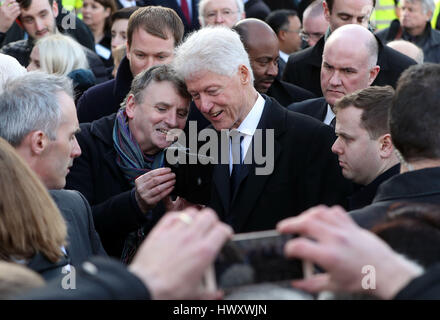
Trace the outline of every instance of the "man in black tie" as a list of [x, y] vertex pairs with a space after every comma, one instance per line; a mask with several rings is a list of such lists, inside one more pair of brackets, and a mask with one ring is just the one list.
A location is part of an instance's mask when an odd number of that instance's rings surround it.
[[[253, 87], [253, 75], [248, 56], [238, 34], [226, 28], [203, 28], [186, 39], [184, 43], [177, 48], [174, 64], [177, 71], [184, 80], [196, 106], [211, 123], [210, 132], [213, 139], [227, 141], [226, 145], [237, 144], [233, 152], [222, 147], [217, 155], [218, 163], [213, 165], [213, 170], [200, 179], [200, 190], [188, 184], [184, 190], [194, 189], [187, 195], [188, 201], [205, 204], [215, 209], [220, 218], [230, 224], [236, 232], [242, 232], [273, 229], [278, 221], [285, 217], [297, 215], [305, 209], [316, 204], [342, 204], [349, 191], [350, 184], [343, 178], [336, 162], [335, 156], [330, 149], [335, 137], [331, 129], [320, 122], [297, 113], [291, 113], [268, 96], [262, 95]], [[186, 171], [176, 177], [176, 184], [186, 177], [198, 174], [203, 165], [200, 163], [194, 166], [183, 166]], [[227, 135], [233, 135], [232, 130], [238, 131], [241, 139], [233, 138], [230, 143]], [[201, 196], [204, 192], [206, 197]]]
[[333, 127], [335, 115], [333, 111], [333, 107], [338, 99], [359, 89], [365, 88], [371, 85], [379, 73], [380, 68], [377, 64], [378, 50], [378, 46], [373, 34], [366, 29], [358, 25], [353, 24], [343, 26], [334, 31], [325, 43], [321, 71], [321, 87], [324, 97], [306, 100], [298, 103], [291, 104], [287, 109], [297, 112], [309, 115]]

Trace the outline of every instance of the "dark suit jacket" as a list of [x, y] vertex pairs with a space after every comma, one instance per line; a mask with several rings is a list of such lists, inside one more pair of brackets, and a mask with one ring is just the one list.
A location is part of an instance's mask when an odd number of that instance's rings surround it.
[[261, 0], [250, 0], [246, 2], [244, 6], [245, 10], [246, 18], [256, 18], [264, 21], [271, 11], [267, 4]]
[[80, 192], [68, 190], [51, 190], [50, 193], [57, 205], [67, 224], [68, 237], [67, 240], [68, 244], [66, 249], [70, 259], [70, 263], [75, 266], [95, 255], [100, 255], [107, 256], [107, 255], [102, 245], [100, 238], [95, 229], [92, 213], [90, 206], [86, 199]]
[[76, 267], [93, 256], [98, 255], [108, 257], [102, 245], [99, 237], [94, 227], [90, 206], [83, 196], [79, 192], [64, 190], [49, 190], [50, 194], [64, 218], [67, 226], [67, 247], [66, 245], [67, 256], [62, 257], [58, 262], [54, 263], [50, 261], [43, 255], [38, 253], [27, 263], [27, 267], [42, 275], [46, 281], [59, 277], [62, 273], [63, 268], [66, 264], [70, 264]]
[[386, 214], [390, 206], [394, 203], [401, 202], [440, 204], [440, 167], [434, 167], [407, 172], [393, 176], [379, 186], [377, 193], [372, 204], [361, 209], [352, 211], [350, 213], [353, 219], [362, 227], [370, 229], [375, 225], [386, 220]]
[[[211, 189], [210, 198], [204, 201], [217, 212], [220, 218], [230, 224], [236, 232], [245, 232], [272, 229], [282, 219], [298, 214], [312, 206], [323, 203], [328, 205], [339, 204], [344, 204], [345, 198], [350, 192], [351, 184], [343, 178], [335, 156], [330, 149], [335, 139], [331, 128], [310, 117], [288, 111], [271, 98], [264, 96], [266, 101], [263, 113], [257, 128], [262, 129], [274, 129], [274, 152], [273, 157], [274, 169], [271, 175], [256, 175], [255, 168], [259, 167], [254, 163], [244, 166], [247, 173], [243, 175], [239, 188], [231, 202], [229, 198], [229, 164], [221, 164], [213, 166], [212, 181], [202, 183], [203, 189]], [[266, 150], [267, 143], [263, 138], [263, 146], [262, 150]], [[203, 193], [202, 189], [200, 193], [192, 192], [196, 197]], [[196, 174], [201, 170], [195, 170]]]
[[390, 168], [377, 177], [369, 184], [365, 186], [362, 186], [355, 191], [348, 199], [348, 210], [356, 210], [371, 204], [377, 192], [378, 187], [384, 182], [390, 178], [400, 173], [400, 164], [396, 164], [396, 165]]
[[[128, 300], [143, 299], [147, 300], [151, 298], [148, 290], [140, 279], [130, 272], [120, 263], [112, 259], [104, 259], [101, 257], [92, 257], [86, 264], [82, 264], [76, 268], [75, 279], [77, 288], [69, 290], [63, 289], [61, 285], [62, 278], [65, 274], [52, 280], [45, 286], [31, 291], [16, 298], [27, 300], [101, 300]], [[93, 267], [96, 268], [96, 272], [91, 272]]]
[[404, 288], [400, 290], [394, 298], [396, 300], [413, 300], [417, 299], [422, 300], [436, 300], [440, 299], [440, 264], [436, 264], [425, 271], [425, 273], [409, 282]]
[[311, 99], [300, 102], [294, 103], [288, 106], [288, 110], [308, 115], [322, 122], [323, 122], [326, 116], [327, 112], [327, 107], [328, 103], [326, 102], [325, 98], [321, 97], [319, 98]]
[[77, 108], [77, 115], [80, 123], [87, 122], [91, 122], [114, 113], [119, 109], [121, 104], [129, 91], [133, 77], [129, 65], [128, 58], [124, 57], [120, 65], [115, 79], [110, 80], [98, 85], [92, 87], [85, 91], [78, 101]]
[[315, 96], [313, 93], [297, 86], [280, 80], [276, 78], [268, 90], [267, 95], [275, 99], [283, 106], [287, 106], [292, 103], [314, 98]]
[[[283, 80], [299, 86], [312, 92], [318, 96], [322, 96], [320, 81], [320, 75], [324, 45], [324, 36], [313, 47], [305, 49], [290, 55], [283, 74]], [[384, 86], [389, 84], [395, 88], [398, 79], [401, 73], [410, 66], [417, 63], [414, 60], [387, 46], [384, 46], [380, 40], [376, 37], [379, 47], [378, 64], [381, 69], [378, 75], [372, 85]]]
[[200, 28], [198, 17], [198, 4], [199, 0], [191, 0], [192, 10], [191, 23], [188, 23], [183, 13], [181, 8], [176, 0], [146, 0], [146, 5], [158, 5], [170, 8], [174, 10], [178, 15], [181, 19], [184, 25], [185, 30], [185, 34], [191, 32]]

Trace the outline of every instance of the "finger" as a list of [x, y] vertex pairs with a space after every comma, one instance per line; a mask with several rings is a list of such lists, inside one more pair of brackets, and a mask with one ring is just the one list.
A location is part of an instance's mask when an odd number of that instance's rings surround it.
[[145, 173], [138, 177], [135, 181], [144, 182], [142, 181], [148, 180], [153, 177], [155, 177], [163, 175], [172, 173], [171, 169], [167, 167], [163, 167], [165, 168], [160, 168], [152, 170], [149, 171]]
[[211, 258], [212, 262], [216, 256], [227, 240], [231, 238], [233, 234], [233, 231], [231, 227], [221, 222], [217, 222], [205, 236], [205, 242], [204, 242], [210, 251], [206, 254], [212, 254]]
[[156, 194], [153, 196], [150, 195], [145, 201], [151, 205], [155, 205], [156, 204], [164, 198], [170, 195], [174, 188], [174, 185], [172, 185], [162, 190], [160, 193]]
[[326, 274], [317, 274], [319, 275], [314, 275], [313, 277], [306, 279], [292, 281], [291, 284], [296, 288], [310, 292], [319, 292], [325, 290], [330, 290], [331, 288], [330, 279], [330, 275]]
[[147, 189], [152, 189], [158, 186], [162, 185], [166, 183], [172, 182], [174, 181], [173, 185], [174, 184], [176, 180], [176, 178], [175, 174], [171, 173], [172, 174], [168, 174], [160, 176], [155, 177], [150, 180], [146, 181], [143, 187]]
[[153, 170], [138, 177], [134, 182], [140, 186], [153, 186], [161, 183], [168, 180], [176, 178], [175, 174], [171, 172], [162, 172], [164, 173], [156, 172], [152, 172], [156, 170]]
[[224, 292], [221, 290], [216, 290], [218, 291], [210, 292], [206, 292], [202, 293], [200, 297], [198, 298], [201, 300], [222, 300], [224, 296]]
[[335, 262], [335, 258], [332, 259], [329, 255], [330, 254], [328, 248], [317, 242], [304, 238], [295, 238], [287, 242], [284, 248], [284, 253], [287, 257], [292, 258], [296, 258], [309, 261], [318, 265], [325, 268], [330, 264]]
[[319, 205], [311, 208], [303, 212], [299, 215], [294, 217], [288, 218], [281, 221], [277, 224], [277, 230], [283, 233], [296, 233], [297, 231], [296, 229], [298, 225], [300, 225], [305, 222], [303, 221], [311, 218], [309, 217], [313, 215], [316, 211], [317, 212], [324, 210], [328, 210], [329, 208], [328, 207], [323, 205]]
[[168, 190], [175, 185], [175, 180], [171, 180], [160, 184], [153, 187], [146, 187], [141, 190], [138, 190], [138, 191], [142, 197], [145, 197], [145, 200], [148, 201], [148, 199], [152, 199], [158, 197], [161, 199], [165, 196], [162, 195]]

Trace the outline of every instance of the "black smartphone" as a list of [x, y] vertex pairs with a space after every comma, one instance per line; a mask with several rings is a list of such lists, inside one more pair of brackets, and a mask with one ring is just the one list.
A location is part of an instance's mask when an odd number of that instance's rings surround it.
[[223, 248], [214, 263], [216, 284], [218, 288], [229, 289], [240, 286], [261, 283], [273, 282], [280, 283], [286, 283], [290, 280], [303, 278], [303, 265], [302, 260], [296, 259], [287, 259], [284, 254], [284, 247], [287, 241], [293, 237], [293, 235], [281, 234], [274, 230], [238, 234], [234, 235], [232, 240], [228, 241]]

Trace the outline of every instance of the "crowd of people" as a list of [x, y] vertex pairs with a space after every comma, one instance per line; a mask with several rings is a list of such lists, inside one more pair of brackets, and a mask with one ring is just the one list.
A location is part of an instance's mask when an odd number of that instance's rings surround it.
[[[221, 0], [139, 1], [87, 0], [68, 11], [63, 0], [3, 0], [0, 9], [0, 298], [43, 299], [221, 299], [224, 293], [206, 280], [223, 245], [235, 234], [275, 229], [281, 234], [296, 234], [284, 247], [285, 259], [298, 258], [315, 264], [317, 273], [291, 283], [297, 289], [314, 293], [330, 291], [334, 297], [394, 299], [440, 299], [440, 253], [440, 136], [439, 132], [440, 32], [435, 29], [435, 3], [431, 0], [403, 0], [395, 2], [396, 17], [387, 28], [377, 29], [371, 19], [377, 0], [326, 0], [304, 1]], [[365, 285], [365, 267], [374, 268], [374, 284]], [[65, 283], [65, 277], [75, 269], [75, 283]]]

